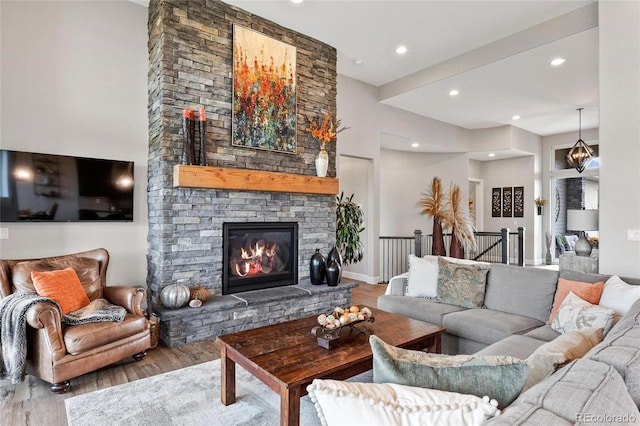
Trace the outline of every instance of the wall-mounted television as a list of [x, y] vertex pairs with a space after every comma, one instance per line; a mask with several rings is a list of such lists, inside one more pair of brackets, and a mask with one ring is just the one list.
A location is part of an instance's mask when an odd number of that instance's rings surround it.
[[133, 211], [134, 163], [130, 161], [122, 161], [4, 150], [0, 150], [0, 222], [56, 222], [101, 221], [133, 221]]

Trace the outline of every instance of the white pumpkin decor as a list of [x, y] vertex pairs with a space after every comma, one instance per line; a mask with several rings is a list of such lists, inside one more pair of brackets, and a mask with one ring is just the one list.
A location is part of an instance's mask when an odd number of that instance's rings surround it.
[[190, 288], [183, 284], [175, 283], [177, 284], [171, 284], [165, 287], [161, 290], [160, 297], [161, 303], [166, 307], [172, 309], [176, 309], [184, 306], [189, 303], [190, 297]]

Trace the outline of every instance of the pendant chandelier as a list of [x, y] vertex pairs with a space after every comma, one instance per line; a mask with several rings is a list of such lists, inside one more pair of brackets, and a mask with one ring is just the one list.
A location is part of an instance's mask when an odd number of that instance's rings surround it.
[[581, 139], [581, 113], [584, 108], [578, 108], [579, 114], [579, 139], [570, 150], [566, 156], [566, 159], [570, 166], [576, 169], [580, 174], [584, 171], [592, 160], [594, 152], [592, 148]]

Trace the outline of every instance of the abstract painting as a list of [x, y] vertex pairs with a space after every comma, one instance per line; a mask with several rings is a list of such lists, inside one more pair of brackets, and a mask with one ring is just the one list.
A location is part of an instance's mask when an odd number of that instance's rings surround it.
[[252, 30], [234, 24], [233, 29], [233, 92], [232, 145], [288, 153], [296, 153], [296, 48]]

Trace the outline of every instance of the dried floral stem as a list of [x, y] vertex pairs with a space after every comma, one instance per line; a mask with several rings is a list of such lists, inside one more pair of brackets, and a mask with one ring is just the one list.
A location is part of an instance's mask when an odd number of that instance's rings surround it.
[[441, 181], [439, 177], [435, 177], [432, 179], [431, 188], [425, 193], [423, 193], [424, 197], [419, 202], [419, 204], [422, 208], [421, 214], [432, 217], [434, 220], [441, 221], [443, 218], [445, 213], [444, 208], [444, 198], [441, 187]]
[[321, 121], [311, 121], [305, 130], [306, 132], [310, 134], [321, 143], [323, 148], [325, 143], [330, 142], [336, 138], [338, 133], [348, 129], [348, 127], [342, 126], [341, 128], [341, 120], [338, 119], [333, 115], [329, 113], [325, 113]]
[[458, 185], [452, 184], [447, 197], [445, 212], [442, 222], [444, 227], [450, 228], [460, 243], [465, 247], [472, 250], [476, 249], [476, 242], [474, 233], [475, 229], [475, 225], [473, 219], [466, 211], [461, 208], [461, 192]]

